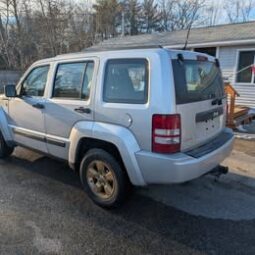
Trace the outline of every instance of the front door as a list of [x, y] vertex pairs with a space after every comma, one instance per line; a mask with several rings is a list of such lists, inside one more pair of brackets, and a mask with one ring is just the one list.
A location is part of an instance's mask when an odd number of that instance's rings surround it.
[[26, 146], [43, 152], [47, 152], [47, 148], [45, 140], [45, 126], [44, 119], [45, 99], [43, 98], [48, 76], [50, 65], [45, 65], [33, 68], [19, 85], [17, 90], [17, 97], [9, 100], [9, 106], [8, 110], [9, 116], [9, 125], [13, 132], [14, 137], [14, 141], [18, 143]]
[[95, 82], [95, 77], [94, 72], [96, 64], [96, 59], [89, 59], [87, 60], [68, 61], [57, 63], [55, 65], [55, 77], [53, 83], [52, 90], [49, 94], [46, 102], [45, 115], [47, 142], [48, 150], [50, 154], [60, 158], [67, 159], [69, 150], [69, 138], [72, 130], [76, 123], [80, 121], [89, 121], [93, 120], [92, 91], [93, 85]]

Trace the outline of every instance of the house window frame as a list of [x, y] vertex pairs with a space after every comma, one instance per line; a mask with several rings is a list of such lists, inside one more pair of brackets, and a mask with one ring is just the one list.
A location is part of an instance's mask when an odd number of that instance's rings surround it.
[[[238, 70], [240, 57], [240, 53], [242, 52], [251, 51], [255, 51], [255, 48], [244, 48], [242, 49], [238, 49], [237, 51], [236, 62], [234, 76], [234, 83], [238, 85], [249, 85], [254, 86], [255, 84], [255, 75], [253, 72], [252, 75], [251, 82], [239, 82], [237, 81], [238, 75]], [[255, 66], [255, 55], [254, 53], [254, 58], [253, 63]]]

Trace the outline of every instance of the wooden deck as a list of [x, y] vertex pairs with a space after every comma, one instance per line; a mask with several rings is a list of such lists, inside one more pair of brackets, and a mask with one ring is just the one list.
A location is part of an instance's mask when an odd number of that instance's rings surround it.
[[236, 129], [239, 125], [243, 124], [247, 124], [251, 122], [255, 118], [255, 114], [250, 112], [250, 108], [245, 106], [237, 105], [236, 104], [236, 99], [239, 95], [237, 91], [228, 83], [226, 84], [225, 85], [225, 92], [227, 95], [228, 99], [227, 122], [227, 126], [233, 129]]

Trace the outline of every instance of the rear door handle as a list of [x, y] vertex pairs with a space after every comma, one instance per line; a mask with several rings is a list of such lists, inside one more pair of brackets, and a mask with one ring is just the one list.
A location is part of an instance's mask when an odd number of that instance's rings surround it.
[[32, 105], [34, 108], [40, 109], [44, 109], [46, 107], [44, 105], [40, 103], [37, 103]]
[[83, 113], [90, 114], [91, 113], [91, 109], [90, 108], [78, 107], [80, 108], [76, 108], [73, 110], [79, 113]]

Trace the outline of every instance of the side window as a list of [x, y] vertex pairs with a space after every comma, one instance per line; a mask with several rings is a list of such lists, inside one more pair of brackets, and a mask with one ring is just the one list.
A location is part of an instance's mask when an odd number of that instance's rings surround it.
[[85, 99], [86, 101], [89, 97], [94, 68], [94, 63], [90, 61], [90, 62], [69, 63], [59, 64], [57, 69], [56, 78], [55, 76], [54, 86], [53, 97], [58, 98], [81, 99]]
[[35, 68], [31, 71], [23, 82], [21, 87], [21, 91], [20, 95], [23, 96], [35, 96], [42, 97], [44, 94], [45, 86], [46, 86], [49, 68], [48, 64], [47, 66], [43, 66]]
[[147, 102], [148, 92], [148, 63], [146, 59], [112, 59], [107, 62], [105, 72], [103, 98], [105, 102], [122, 103], [126, 103], [143, 104]]

